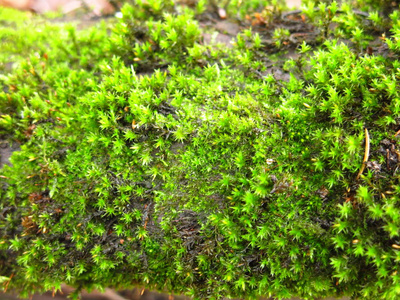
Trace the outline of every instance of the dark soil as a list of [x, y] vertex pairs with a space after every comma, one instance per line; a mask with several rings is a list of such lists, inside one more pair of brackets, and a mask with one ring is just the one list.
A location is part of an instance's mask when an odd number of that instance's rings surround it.
[[20, 150], [20, 148], [19, 144], [15, 143], [12, 144], [12, 146], [9, 142], [0, 139], [0, 168], [7, 164], [11, 166], [11, 164], [9, 160], [10, 157], [13, 152], [16, 151]]

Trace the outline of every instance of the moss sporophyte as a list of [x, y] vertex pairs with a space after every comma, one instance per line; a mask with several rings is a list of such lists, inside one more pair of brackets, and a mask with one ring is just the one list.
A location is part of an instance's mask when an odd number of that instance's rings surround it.
[[32, 293], [60, 289], [63, 282], [78, 289], [72, 297], [78, 297], [81, 289], [126, 288], [140, 286], [187, 295], [197, 299], [240, 298], [250, 299], [270, 295], [280, 299], [297, 296], [307, 299], [329, 296], [348, 296], [365, 299], [398, 299], [400, 295], [400, 217], [399, 151], [400, 109], [398, 81], [400, 77], [400, 38], [399, 3], [395, 1], [304, 1], [301, 10], [290, 11], [279, 1], [136, 1], [124, 5], [118, 18], [110, 18], [85, 27], [7, 9], [0, 8], [0, 83], [0, 149], [19, 148], [0, 170], [0, 281], [3, 290], [13, 290], [28, 298]]

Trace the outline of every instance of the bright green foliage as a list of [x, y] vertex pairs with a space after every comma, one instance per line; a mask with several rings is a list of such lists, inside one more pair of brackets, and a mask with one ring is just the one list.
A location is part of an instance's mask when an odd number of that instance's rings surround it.
[[[11, 166], [0, 168], [0, 279], [8, 289], [18, 289], [24, 297], [35, 291], [59, 289], [63, 282], [81, 289], [126, 288], [139, 285], [202, 298], [240, 297], [253, 299], [261, 295], [273, 295], [281, 299], [295, 295], [309, 299], [331, 295], [361, 297], [367, 299], [398, 299], [400, 291], [400, 200], [398, 135], [400, 108], [398, 81], [400, 74], [398, 9], [386, 14], [361, 15], [346, 2], [315, 3], [308, 0], [298, 24], [311, 30], [315, 40], [297, 40], [289, 21], [276, 19], [277, 25], [267, 30], [260, 25], [245, 29], [235, 37], [232, 46], [204, 43], [204, 20], [216, 3], [199, 1], [190, 7], [173, 1], [135, 1], [135, 6], [124, 5], [121, 19], [80, 30], [69, 24], [49, 23], [24, 15], [25, 21], [6, 20], [7, 10], [0, 9], [0, 16], [7, 26], [0, 28], [0, 35], [7, 46], [1, 49], [0, 137], [21, 144], [21, 150], [13, 154]], [[267, 3], [260, 1], [225, 1], [227, 14], [246, 26], [245, 14]], [[297, 51], [293, 59], [285, 52], [271, 55], [281, 49], [291, 49]], [[370, 151], [362, 173], [367, 140]], [[279, 77], [274, 68], [286, 75]]]

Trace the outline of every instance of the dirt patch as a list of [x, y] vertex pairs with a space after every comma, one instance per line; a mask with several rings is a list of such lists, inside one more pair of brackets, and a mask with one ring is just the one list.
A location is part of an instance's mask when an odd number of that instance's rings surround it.
[[13, 152], [21, 150], [20, 149], [20, 145], [16, 143], [13, 143], [12, 146], [9, 142], [2, 140], [0, 140], [0, 168], [7, 164], [7, 165], [11, 166], [10, 160], [9, 160]]

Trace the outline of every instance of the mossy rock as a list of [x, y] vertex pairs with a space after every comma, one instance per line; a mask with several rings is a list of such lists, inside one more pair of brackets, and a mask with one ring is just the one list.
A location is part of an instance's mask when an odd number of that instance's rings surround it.
[[[77, 30], [76, 23], [63, 23], [1, 8], [0, 95], [0, 139], [21, 147], [11, 158], [12, 165], [0, 168], [0, 274], [4, 289], [15, 289], [25, 297], [35, 292], [60, 289], [62, 283], [77, 287], [76, 298], [81, 289], [126, 288], [140, 286], [202, 298], [238, 297], [250, 299], [269, 294], [279, 298], [298, 296], [308, 299], [327, 296], [349, 296], [366, 299], [398, 299], [400, 295], [400, 216], [399, 151], [400, 108], [399, 87], [400, 17], [397, 3], [388, 2], [382, 11], [359, 11], [348, 2], [306, 2], [302, 11], [288, 12], [274, 1], [229, 1], [217, 4], [213, 1], [138, 1], [122, 7], [122, 19], [106, 19], [93, 27]], [[218, 7], [225, 10], [229, 19], [222, 21], [241, 30], [231, 43], [218, 43], [220, 34], [230, 37], [228, 32], [218, 32]], [[380, 1], [368, 1], [373, 8]], [[364, 1], [356, 1], [363, 8]]]

